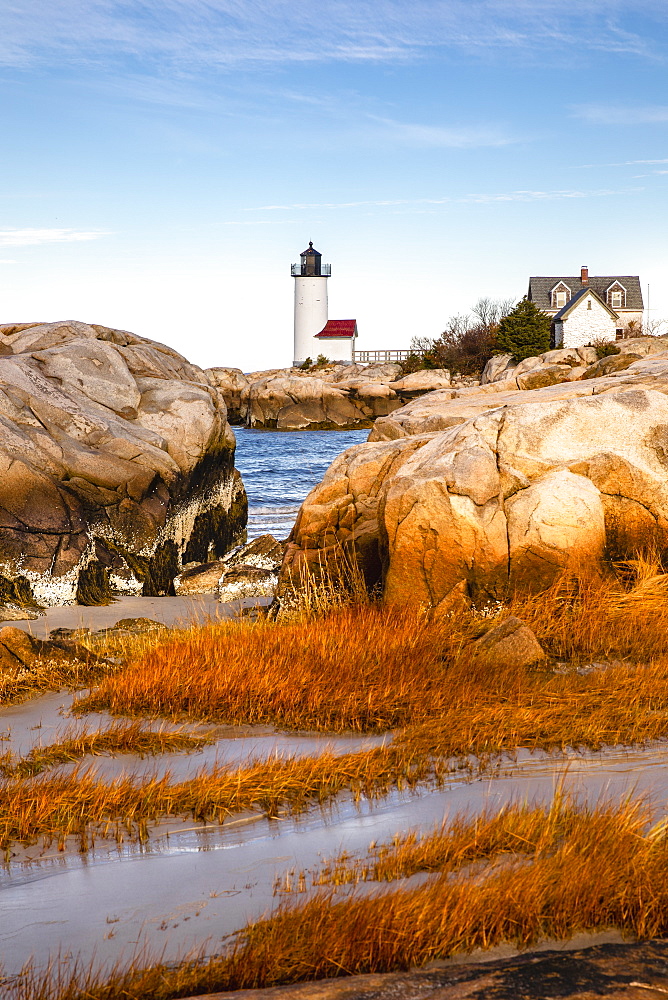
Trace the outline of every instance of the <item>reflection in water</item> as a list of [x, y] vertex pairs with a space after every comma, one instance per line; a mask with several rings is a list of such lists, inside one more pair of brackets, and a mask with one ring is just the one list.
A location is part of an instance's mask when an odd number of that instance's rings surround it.
[[463, 809], [474, 812], [487, 806], [496, 809], [513, 800], [550, 801], [560, 780], [567, 789], [591, 802], [609, 796], [616, 798], [631, 791], [648, 793], [658, 813], [665, 810], [668, 797], [668, 744], [639, 750], [618, 750], [600, 754], [571, 754], [566, 757], [519, 752], [515, 761], [506, 760], [494, 777], [470, 781], [456, 776], [445, 789], [410, 794], [394, 793], [376, 802], [362, 800], [358, 807], [345, 798], [330, 809], [269, 821], [261, 817], [236, 817], [223, 827], [198, 828], [192, 822], [172, 824], [170, 834], [157, 839], [146, 848], [126, 844], [119, 850], [101, 846], [86, 857], [71, 854], [29, 865], [12, 864], [2, 877], [0, 897], [0, 951], [11, 972], [34, 953], [41, 965], [49, 952], [75, 950], [88, 959], [93, 953], [110, 960], [130, 954], [139, 942], [173, 957], [208, 940], [213, 951], [222, 937], [272, 908], [274, 882], [287, 869], [315, 868], [322, 859], [342, 851], [365, 853], [370, 841], [388, 841], [395, 833], [418, 827], [427, 830]]

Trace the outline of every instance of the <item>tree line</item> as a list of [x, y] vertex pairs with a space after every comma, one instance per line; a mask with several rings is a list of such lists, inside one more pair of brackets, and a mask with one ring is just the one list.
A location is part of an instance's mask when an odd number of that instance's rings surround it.
[[443, 332], [438, 338], [414, 337], [410, 343], [411, 355], [401, 364], [405, 374], [422, 369], [447, 369], [462, 375], [478, 377], [489, 359], [496, 354], [511, 354], [517, 362], [529, 357], [539, 355], [551, 348], [551, 319], [525, 297], [515, 304], [513, 299], [500, 300], [482, 296], [472, 307], [470, 313], [451, 316]]

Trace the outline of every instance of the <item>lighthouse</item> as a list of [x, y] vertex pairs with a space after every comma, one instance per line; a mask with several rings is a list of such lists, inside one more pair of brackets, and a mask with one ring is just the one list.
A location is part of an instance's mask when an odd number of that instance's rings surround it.
[[294, 313], [294, 366], [301, 365], [308, 357], [314, 361], [321, 354], [333, 361], [352, 361], [354, 340], [357, 334], [356, 320], [328, 321], [328, 279], [331, 274], [331, 265], [322, 263], [322, 256], [309, 241], [309, 247], [300, 254], [300, 263], [291, 265], [291, 273], [295, 280]]

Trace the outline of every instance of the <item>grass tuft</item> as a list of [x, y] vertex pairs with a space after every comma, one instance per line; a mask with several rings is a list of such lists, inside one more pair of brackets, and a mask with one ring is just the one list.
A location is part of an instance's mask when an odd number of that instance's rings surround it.
[[145, 722], [128, 720], [90, 731], [80, 724], [68, 727], [56, 742], [43, 747], [35, 747], [24, 757], [15, 757], [8, 753], [0, 756], [0, 772], [5, 778], [33, 776], [48, 768], [62, 764], [71, 763], [89, 755], [135, 754], [141, 757], [172, 752], [193, 752], [215, 741], [213, 737], [192, 734], [182, 729], [175, 731], [161, 727], [156, 730], [149, 728]]

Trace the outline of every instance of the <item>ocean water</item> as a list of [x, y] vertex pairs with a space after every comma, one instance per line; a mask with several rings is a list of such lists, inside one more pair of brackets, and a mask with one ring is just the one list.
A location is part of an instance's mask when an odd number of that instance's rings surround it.
[[234, 427], [237, 443], [235, 465], [240, 472], [249, 497], [248, 540], [269, 532], [281, 541], [287, 537], [295, 521], [300, 505], [313, 487], [317, 484], [332, 461], [347, 448], [367, 440], [369, 430], [281, 432]]

